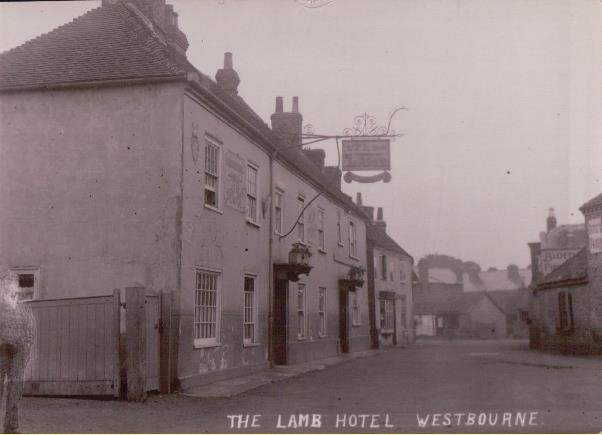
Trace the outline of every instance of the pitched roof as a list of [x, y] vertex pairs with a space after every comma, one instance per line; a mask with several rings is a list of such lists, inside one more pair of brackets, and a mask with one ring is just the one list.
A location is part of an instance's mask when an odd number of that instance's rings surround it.
[[390, 251], [398, 253], [413, 260], [412, 256], [408, 253], [394, 240], [381, 228], [370, 224], [367, 228], [367, 239], [371, 242], [377, 246]]
[[184, 57], [166, 43], [165, 36], [158, 25], [130, 3], [118, 2], [98, 7], [47, 33], [39, 36], [13, 49], [0, 54], [0, 91], [4, 91], [61, 85], [66, 86], [80, 83], [116, 81], [135, 79], [149, 80], [156, 79], [186, 79], [189, 72], [198, 78], [199, 87], [218, 104], [226, 107], [249, 124], [257, 131], [265, 144], [278, 152], [278, 156], [358, 215], [362, 220], [368, 220], [362, 210], [354, 204], [351, 198], [336, 187], [333, 179], [325, 176], [316, 165], [299, 150], [277, 146], [278, 142], [269, 127], [240, 96], [228, 94], [213, 80], [202, 73]]
[[567, 285], [575, 285], [582, 284], [584, 280], [586, 280], [588, 275], [587, 254], [586, 248], [583, 248], [576, 254], [570, 258], [539, 280], [536, 284], [536, 289], [542, 289]]
[[500, 311], [504, 312], [502, 307], [498, 305], [496, 301], [488, 296], [488, 292], [475, 292], [467, 293], [450, 291], [446, 289], [435, 289], [437, 290], [417, 291], [413, 294], [414, 314], [419, 315], [433, 315], [444, 312], [456, 312], [460, 314], [468, 314], [474, 310], [482, 301], [487, 300]]
[[531, 272], [527, 269], [519, 269], [518, 272], [519, 276], [514, 280], [510, 278], [507, 270], [500, 270], [480, 271], [477, 276], [477, 279], [471, 279], [471, 274], [467, 273], [463, 273], [463, 291], [468, 292], [483, 291], [506, 290], [513, 290], [525, 287], [530, 280]]
[[428, 281], [430, 282], [450, 284], [458, 284], [458, 278], [454, 271], [448, 268], [444, 268], [430, 267], [428, 270]]
[[508, 290], [488, 291], [487, 294], [506, 314], [514, 314], [519, 310], [527, 310], [528, 308], [529, 293], [527, 289], [518, 289], [516, 290]]
[[178, 62], [156, 29], [134, 8], [119, 2], [113, 5], [98, 7], [47, 33], [39, 36], [15, 48], [0, 54], [0, 89], [5, 90], [26, 87], [112, 80], [163, 78], [185, 75], [185, 70]]
[[583, 204], [580, 208], [581, 212], [587, 209], [599, 206], [602, 206], [602, 192], [595, 197]]

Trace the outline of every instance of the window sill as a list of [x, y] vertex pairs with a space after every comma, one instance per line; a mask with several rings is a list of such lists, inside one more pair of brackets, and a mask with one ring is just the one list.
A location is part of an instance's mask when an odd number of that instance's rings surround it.
[[246, 218], [246, 222], [247, 224], [256, 228], [259, 229], [261, 228], [261, 225], [258, 223], [249, 219], [250, 218]]
[[363, 325], [360, 323], [352, 323], [352, 327], [359, 327]]
[[208, 209], [219, 214], [223, 214], [223, 211], [213, 206], [206, 204], [204, 204], [204, 208]]
[[318, 250], [317, 248], [318, 252], [323, 254], [327, 254], [327, 251], [326, 250], [322, 248], [318, 248]]
[[381, 329], [380, 334], [385, 335], [391, 335], [395, 332], [392, 330], [388, 330], [388, 329], [386, 330], [382, 330]]
[[243, 342], [243, 347], [246, 348], [259, 347], [260, 345], [260, 343], [256, 342]]
[[345, 245], [341, 242], [337, 242], [337, 245], [340, 247], [344, 247]]
[[298, 341], [302, 341], [303, 342], [308, 340], [309, 339], [305, 336], [298, 336], [297, 339]]
[[206, 342], [195, 339], [193, 342], [193, 348], [197, 349], [200, 348], [207, 348], [220, 347], [223, 345], [219, 342]]
[[327, 334], [318, 334], [318, 338], [327, 338]]
[[351, 254], [349, 254], [349, 258], [359, 261], [359, 258]]

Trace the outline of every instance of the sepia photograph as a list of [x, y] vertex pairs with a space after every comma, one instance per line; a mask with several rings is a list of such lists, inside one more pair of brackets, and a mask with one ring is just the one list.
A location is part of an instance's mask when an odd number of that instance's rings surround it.
[[10, 433], [602, 433], [602, 0], [86, 0], [0, 2], [0, 430]]

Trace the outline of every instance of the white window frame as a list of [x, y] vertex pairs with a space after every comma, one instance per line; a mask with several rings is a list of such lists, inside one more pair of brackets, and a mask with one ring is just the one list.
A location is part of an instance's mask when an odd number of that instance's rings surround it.
[[[222, 146], [219, 142], [207, 136], [206, 135], [205, 140], [204, 154], [205, 158], [204, 169], [204, 178], [203, 203], [206, 208], [216, 211], [221, 212], [221, 200], [220, 196], [221, 192], [221, 172], [222, 150]], [[212, 168], [208, 168], [208, 163], [209, 159], [208, 154], [208, 149], [214, 148], [217, 152], [217, 156], [215, 164], [215, 173], [211, 172]], [[207, 191], [211, 191], [214, 192], [215, 198], [215, 204], [207, 204]], [[207, 183], [208, 176], [215, 177], [216, 179], [216, 186], [213, 186]]]
[[298, 283], [297, 288], [297, 338], [300, 340], [305, 340], [307, 337], [307, 312], [306, 308], [307, 296], [307, 288], [305, 283]]
[[[220, 346], [221, 316], [221, 288], [222, 276], [220, 271], [197, 268], [195, 271], [195, 280], [193, 324], [194, 339], [193, 344], [194, 347], [205, 347]], [[203, 289], [199, 288], [199, 280], [201, 275], [208, 277], [215, 277], [215, 289]], [[203, 337], [201, 333], [203, 323], [210, 325], [213, 323], [215, 328], [213, 336], [209, 336]], [[203, 300], [207, 301], [210, 295], [199, 293], [204, 291], [207, 292], [215, 291], [215, 297], [214, 306], [209, 303], [203, 303]], [[209, 318], [214, 317], [214, 321], [208, 322], [204, 322], [200, 316], [203, 308], [208, 309], [205, 312], [209, 314]], [[212, 307], [215, 310], [212, 317], [211, 315]]]
[[21, 290], [21, 287], [19, 287], [18, 294], [18, 300], [35, 300], [40, 298], [39, 291], [39, 286], [40, 268], [38, 267], [28, 266], [24, 267], [18, 266], [10, 267], [9, 270], [10, 274], [14, 276], [14, 278], [18, 280], [19, 274], [20, 275], [33, 275], [34, 283], [31, 298], [24, 298], [20, 297], [26, 292]]
[[348, 231], [349, 253], [350, 258], [357, 258], [357, 229], [354, 221], [349, 220], [348, 225]]
[[318, 249], [325, 253], [325, 209], [318, 207], [318, 227], [317, 231], [318, 241]]
[[318, 336], [321, 337], [327, 337], [327, 312], [326, 305], [327, 295], [327, 291], [326, 287], [319, 287], [318, 298], [318, 310], [319, 326], [318, 331], [319, 329]]
[[304, 244], [306, 243], [306, 238], [305, 217], [305, 211], [301, 211], [306, 207], [305, 198], [303, 195], [299, 194], [297, 198], [297, 237], [298, 241]]
[[400, 271], [400, 275], [399, 273], [400, 279], [400, 283], [404, 284], [407, 282], [407, 278], [406, 274], [404, 270], [404, 263], [403, 261], [399, 263]]
[[[248, 162], [247, 164], [246, 191], [246, 221], [257, 226], [259, 222], [259, 170], [258, 166], [252, 163]], [[249, 180], [250, 175], [254, 170], [255, 176], [255, 187], [254, 192], [250, 192], [250, 178]], [[250, 204], [253, 200], [255, 204], [254, 214], [251, 215]]]
[[361, 326], [361, 313], [359, 301], [358, 288], [354, 291], [349, 293], [353, 296], [351, 296], [351, 302], [352, 322], [352, 326]]
[[[258, 311], [257, 306], [256, 275], [248, 273], [244, 275], [243, 286], [243, 345], [253, 345], [257, 344], [257, 329], [258, 324], [257, 319], [257, 313]], [[247, 291], [247, 281], [248, 279], [252, 280], [253, 287], [252, 291]], [[252, 331], [251, 337], [247, 337], [247, 326], [250, 326]], [[251, 299], [250, 304], [248, 304], [249, 299], [248, 298], [249, 294]]]
[[[275, 233], [279, 235], [283, 235], [284, 221], [284, 190], [279, 188], [275, 188], [274, 195], [274, 205]], [[279, 218], [277, 211], [281, 212], [279, 213]]]

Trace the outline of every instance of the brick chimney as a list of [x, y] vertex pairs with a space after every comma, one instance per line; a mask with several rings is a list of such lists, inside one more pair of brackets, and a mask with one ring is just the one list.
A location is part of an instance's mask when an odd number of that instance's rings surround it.
[[322, 171], [324, 170], [325, 156], [325, 151], [321, 149], [303, 149], [303, 153]]
[[541, 273], [539, 265], [539, 260], [541, 252], [541, 242], [533, 242], [528, 244], [530, 250], [531, 262], [531, 271], [532, 277], [531, 284], [535, 284], [541, 277]]
[[342, 172], [339, 167], [335, 166], [325, 166], [324, 169], [325, 178], [329, 181], [333, 180], [330, 185], [335, 187], [339, 190], [341, 190], [341, 184]]
[[362, 205], [362, 196], [361, 192], [357, 192], [356, 195], [356, 203], [363, 212], [369, 217], [371, 223], [373, 221], [374, 217], [374, 207]]
[[555, 228], [556, 228], [557, 222], [556, 220], [554, 208], [549, 208], [549, 212], [548, 216], [546, 220], [547, 226], [547, 232], [549, 232]]
[[169, 46], [176, 50], [180, 54], [184, 56], [189, 45], [185, 34], [178, 28], [178, 15], [174, 10], [172, 5], [165, 4], [165, 0], [102, 0], [102, 5], [107, 6], [123, 1], [126, 5], [131, 4], [147, 18], [153, 22], [165, 36]]
[[223, 68], [219, 69], [216, 74], [215, 78], [219, 86], [223, 89], [228, 93], [232, 95], [237, 95], [237, 88], [240, 82], [240, 80], [236, 70], [233, 69], [233, 62], [232, 53], [226, 52], [224, 55], [224, 61]]
[[386, 231], [386, 223], [383, 219], [383, 208], [378, 206], [377, 211], [377, 215], [376, 220], [374, 223], [375, 226], [380, 228], [384, 231]]
[[279, 145], [283, 147], [293, 147], [301, 145], [302, 121], [302, 116], [299, 112], [298, 96], [294, 96], [292, 102], [292, 112], [283, 112], [283, 97], [276, 97], [275, 111], [271, 116], [271, 126]]

